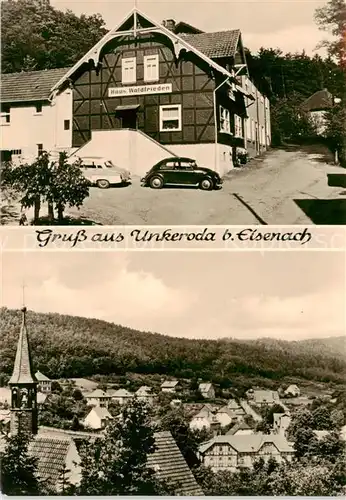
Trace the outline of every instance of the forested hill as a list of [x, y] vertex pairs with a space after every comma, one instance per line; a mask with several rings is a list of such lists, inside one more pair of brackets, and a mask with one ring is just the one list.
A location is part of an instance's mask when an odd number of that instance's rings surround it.
[[[222, 383], [237, 376], [253, 378], [260, 377], [279, 380], [285, 377], [297, 377], [315, 381], [327, 381], [343, 382], [346, 371], [346, 363], [341, 356], [333, 354], [329, 347], [324, 350], [322, 342], [293, 342], [260, 340], [247, 342], [238, 340], [195, 340], [171, 337], [155, 333], [143, 332], [100, 320], [55, 314], [44, 314], [27, 311], [27, 324], [30, 337], [35, 370], [39, 370], [51, 377], [77, 377], [111, 373], [120, 374], [131, 372], [146, 374], [158, 374], [189, 378], [198, 377], [218, 383]], [[21, 312], [2, 308], [0, 312], [0, 373], [10, 375], [13, 366], [21, 319]]]

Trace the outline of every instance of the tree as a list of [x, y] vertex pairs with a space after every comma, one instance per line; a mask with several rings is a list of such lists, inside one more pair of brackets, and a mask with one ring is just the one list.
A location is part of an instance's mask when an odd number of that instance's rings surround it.
[[329, 0], [325, 6], [317, 9], [315, 13], [315, 19], [320, 29], [328, 32], [332, 34], [334, 38], [333, 40], [325, 40], [319, 45], [326, 47], [330, 55], [336, 58], [341, 68], [346, 69], [346, 4], [344, 0]]
[[147, 466], [147, 456], [155, 451], [154, 429], [151, 424], [149, 409], [144, 403], [136, 399], [125, 407], [120, 419], [116, 419], [107, 427], [104, 439], [98, 439], [93, 443], [85, 444], [80, 451], [81, 459], [82, 478], [79, 490], [79, 495], [154, 495], [163, 494], [164, 486], [157, 478], [154, 471]]
[[317, 430], [330, 430], [332, 427], [332, 422], [330, 412], [326, 406], [319, 406], [312, 412], [313, 424], [313, 428]]
[[21, 495], [40, 495], [40, 484], [37, 478], [37, 459], [29, 455], [28, 450], [29, 444], [32, 437], [31, 434], [21, 431], [16, 435], [6, 438], [6, 446], [1, 461], [1, 491], [6, 495], [18, 496]]
[[[320, 45], [326, 47], [330, 56], [336, 59], [343, 74], [345, 83], [346, 59], [346, 5], [345, 0], [329, 0], [325, 6], [316, 10], [315, 15], [315, 19], [318, 25], [321, 30], [327, 31], [333, 35], [333, 40], [323, 40]], [[344, 82], [343, 92], [339, 97], [342, 99], [340, 105], [334, 107], [327, 115], [327, 134], [331, 143], [332, 148], [336, 151], [336, 161], [340, 160], [341, 165], [346, 167], [346, 86]]]
[[286, 141], [296, 141], [301, 142], [306, 139], [315, 136], [316, 132], [313, 123], [306, 112], [304, 112], [301, 107], [304, 97], [300, 94], [294, 93], [287, 97], [281, 98], [275, 101], [271, 107], [272, 135], [273, 145], [281, 145]]
[[196, 433], [190, 429], [188, 421], [182, 409], [172, 408], [162, 417], [161, 421], [160, 428], [170, 432], [175, 440], [182, 454], [190, 468], [198, 466], [200, 462], [197, 456], [199, 442], [198, 439], [207, 440], [206, 436], [202, 434]]
[[57, 210], [59, 223], [63, 221], [65, 206], [71, 206], [80, 207], [85, 199], [89, 194], [89, 182], [84, 176], [79, 166], [81, 162], [68, 163], [66, 153], [60, 153], [58, 161], [51, 160], [50, 155], [44, 151], [32, 164], [22, 164], [16, 167], [7, 167], [4, 175], [2, 178], [2, 185], [5, 189], [9, 187], [20, 194], [20, 202], [23, 208], [29, 208], [34, 206], [35, 210], [34, 217], [34, 223], [38, 222], [42, 202], [48, 202], [49, 219], [54, 219], [54, 208]]
[[105, 24], [100, 14], [88, 16], [82, 14], [79, 18], [70, 10], [63, 12], [51, 6], [49, 0], [8, 0], [1, 3], [2, 28], [1, 33], [2, 69], [4, 73], [68, 67], [76, 63], [106, 33]]

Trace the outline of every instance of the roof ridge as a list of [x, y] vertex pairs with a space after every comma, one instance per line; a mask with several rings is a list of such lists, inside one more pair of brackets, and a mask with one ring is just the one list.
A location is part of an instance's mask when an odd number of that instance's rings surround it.
[[37, 70], [27, 71], [18, 71], [14, 72], [4, 73], [1, 74], [1, 78], [11, 75], [16, 75], [16, 76], [25, 74], [26, 75], [39, 74], [37, 73], [48, 72], [56, 71], [58, 70], [65, 71], [69, 70], [72, 66], [66, 66], [68, 67], [54, 68], [49, 68]]

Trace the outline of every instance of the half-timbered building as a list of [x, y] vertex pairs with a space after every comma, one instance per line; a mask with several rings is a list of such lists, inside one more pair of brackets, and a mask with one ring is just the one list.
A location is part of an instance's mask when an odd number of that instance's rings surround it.
[[244, 134], [248, 102], [255, 100], [253, 93], [242, 86], [241, 75], [247, 75], [247, 68], [240, 30], [233, 30], [214, 33], [205, 33], [185, 23], [176, 24], [172, 19], [159, 24], [135, 8], [119, 25], [110, 31], [53, 86], [51, 98], [53, 99], [68, 88], [73, 92], [73, 114], [72, 147], [78, 150], [80, 155], [91, 155], [106, 156], [117, 164], [130, 169], [133, 174], [141, 175], [157, 161], [168, 156], [177, 155], [189, 156], [223, 174], [233, 166], [235, 147], [246, 147]]

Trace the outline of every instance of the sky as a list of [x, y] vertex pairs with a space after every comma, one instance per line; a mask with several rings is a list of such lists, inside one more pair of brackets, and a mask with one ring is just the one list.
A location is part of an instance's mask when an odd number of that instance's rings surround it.
[[12, 308], [22, 307], [22, 285], [25, 281], [25, 302], [28, 309], [40, 312], [54, 312], [101, 319], [141, 330], [188, 338], [215, 338], [229, 337], [245, 339], [267, 337], [294, 340], [339, 336], [345, 334], [345, 258], [342, 252], [217, 252], [155, 252], [151, 251], [123, 252], [7, 252], [2, 253], [2, 305]]
[[[204, 31], [217, 31], [233, 29], [241, 29], [245, 46], [255, 53], [262, 46], [269, 48], [280, 48], [285, 52], [300, 52], [304, 49], [308, 55], [314, 55], [314, 50], [318, 44], [326, 35], [317, 28], [313, 18], [316, 9], [326, 4], [328, 0], [224, 0], [220, 1], [194, 0], [176, 0], [172, 1], [160, 0], [149, 1], [143, 0], [137, 0], [137, 7], [150, 17], [159, 22], [166, 19], [182, 20], [199, 28]], [[63, 11], [68, 8], [79, 15], [83, 13], [89, 15], [100, 12], [108, 28], [116, 26], [128, 13], [135, 5], [136, 0], [103, 0], [99, 1], [71, 0], [51, 0], [51, 4]], [[324, 50], [319, 50], [320, 55], [325, 55]]]

